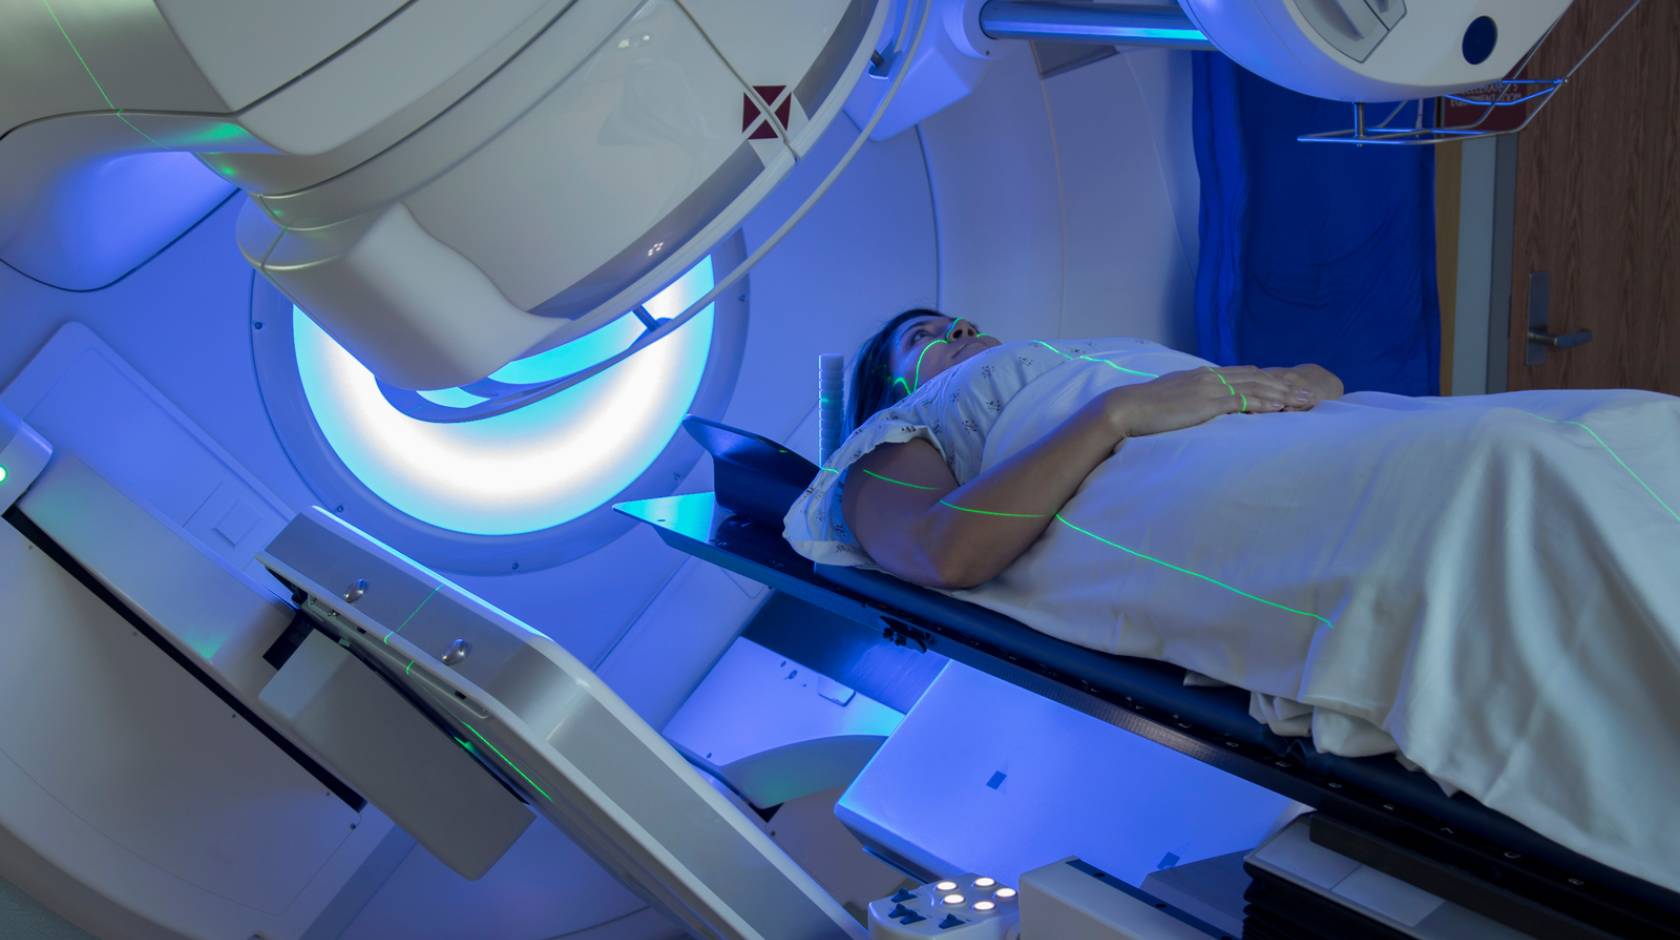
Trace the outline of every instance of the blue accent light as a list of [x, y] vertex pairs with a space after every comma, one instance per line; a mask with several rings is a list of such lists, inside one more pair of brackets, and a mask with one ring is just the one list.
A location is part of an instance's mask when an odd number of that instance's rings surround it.
[[[420, 421], [400, 412], [385, 399], [373, 375], [295, 306], [293, 324], [298, 373], [314, 423], [345, 468], [383, 501], [397, 511], [439, 528], [475, 535], [502, 536], [541, 531], [576, 519], [612, 499], [644, 472], [666, 448], [699, 389], [711, 348], [714, 309], [708, 306], [681, 328], [605, 372], [518, 410], [478, 420], [451, 424]], [[491, 378], [517, 382], [547, 381], [599, 362], [628, 346], [644, 329], [637, 318], [629, 314], [573, 342], [508, 365]], [[712, 261], [708, 257], [645, 304], [655, 316], [672, 317], [713, 287]], [[460, 388], [420, 392], [427, 400], [450, 407], [467, 407], [482, 399]]]
[[415, 392], [421, 397], [432, 402], [446, 407], [465, 408], [489, 400], [481, 396], [476, 395], [459, 388], [446, 388], [434, 390], [422, 390]]
[[1152, 8], [987, 0], [978, 12], [981, 31], [993, 39], [1024, 39], [1115, 44], [1153, 45], [1174, 48], [1213, 50], [1214, 46], [1182, 11]]
[[509, 363], [489, 376], [493, 380], [515, 385], [544, 383], [570, 375], [596, 364], [627, 348], [642, 332], [642, 327], [633, 315], [625, 315], [581, 337], [541, 353]]
[[[517, 385], [543, 383], [559, 379], [595, 365], [626, 349], [645, 331], [646, 327], [634, 313], [629, 313], [594, 331], [555, 348], [513, 362], [490, 375], [491, 380]], [[666, 289], [655, 295], [645, 306], [649, 313], [663, 321], [682, 313], [688, 303], [711, 289], [714, 280], [710, 258], [703, 260]]]
[[[1561, 80], [1539, 83], [1547, 85], [1548, 87], [1512, 100], [1480, 100], [1454, 95], [1448, 95], [1442, 96], [1456, 102], [1479, 107], [1510, 107], [1520, 105], [1555, 93], [1562, 84]], [[1507, 81], [1506, 85], [1513, 85], [1518, 83]]]

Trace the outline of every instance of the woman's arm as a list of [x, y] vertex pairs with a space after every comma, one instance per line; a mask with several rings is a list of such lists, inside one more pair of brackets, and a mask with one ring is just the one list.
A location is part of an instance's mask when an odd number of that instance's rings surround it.
[[993, 578], [1029, 548], [1087, 476], [1129, 436], [1138, 436], [1198, 425], [1218, 415], [1237, 411], [1270, 412], [1309, 405], [1300, 388], [1252, 367], [1174, 373], [1151, 382], [1113, 389], [1093, 399], [1033, 444], [960, 488], [938, 451], [924, 439], [881, 447], [860, 459], [849, 469], [843, 496], [843, 513], [864, 550], [881, 567], [908, 581], [938, 588], [969, 588]]

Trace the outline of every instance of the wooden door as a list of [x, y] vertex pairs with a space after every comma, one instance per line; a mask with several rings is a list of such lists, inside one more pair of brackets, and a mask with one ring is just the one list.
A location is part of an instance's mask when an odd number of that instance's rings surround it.
[[[1680, 0], [1646, 0], [1519, 138], [1513, 249], [1508, 382], [1509, 389], [1626, 387], [1680, 394]], [[1565, 73], [1626, 7], [1627, 0], [1577, 0], [1535, 58], [1529, 74], [1548, 77]], [[1557, 336], [1590, 329], [1591, 341], [1567, 350], [1548, 350], [1545, 364], [1525, 365], [1531, 299], [1540, 300], [1549, 281], [1548, 332]]]

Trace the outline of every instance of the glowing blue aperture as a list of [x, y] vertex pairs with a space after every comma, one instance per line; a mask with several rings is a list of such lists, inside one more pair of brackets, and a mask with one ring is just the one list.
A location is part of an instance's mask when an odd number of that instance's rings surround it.
[[[714, 309], [708, 307], [679, 329], [607, 371], [519, 410], [470, 422], [438, 425], [400, 413], [383, 397], [372, 374], [295, 307], [294, 336], [300, 378], [312, 415], [327, 441], [349, 472], [395, 510], [444, 529], [480, 535], [510, 535], [542, 530], [575, 519], [613, 498], [647, 469], [667, 445], [696, 395], [710, 349]], [[566, 346], [507, 366], [494, 377], [508, 381], [543, 381], [569, 373], [626, 348], [615, 328], [628, 321], [631, 340], [642, 331], [640, 321], [628, 315]], [[656, 316], [674, 316], [713, 286], [712, 266], [709, 257], [645, 305]], [[441, 404], [455, 405], [458, 388], [424, 394]], [[503, 374], [518, 366], [518, 378]]]
[[493, 380], [518, 385], [548, 382], [575, 373], [605, 360], [629, 347], [643, 331], [642, 323], [633, 314], [626, 314], [600, 328], [555, 348], [510, 363], [490, 375]]
[[446, 388], [434, 390], [420, 390], [415, 393], [425, 400], [447, 407], [458, 408], [464, 408], [487, 401], [487, 398], [471, 393], [459, 388]]

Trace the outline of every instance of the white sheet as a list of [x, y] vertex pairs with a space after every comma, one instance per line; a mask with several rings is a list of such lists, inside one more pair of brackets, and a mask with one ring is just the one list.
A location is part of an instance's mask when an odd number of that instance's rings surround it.
[[[1632, 390], [1417, 399], [1363, 392], [1303, 413], [1225, 416], [1194, 429], [1129, 440], [1096, 469], [1039, 542], [991, 584], [956, 595], [1088, 648], [1166, 660], [1255, 693], [1251, 712], [1282, 732], [1311, 730], [1317, 749], [1350, 757], [1397, 750], [1448, 788], [1458, 788], [1568, 847], [1649, 881], [1680, 891], [1680, 815], [1671, 811], [1680, 758], [1680, 399]], [[1032, 347], [1012, 343], [958, 366], [854, 436], [834, 458], [837, 471], [881, 443], [921, 436], [936, 441], [961, 482], [1031, 443], [1099, 388], [1147, 380], [1074, 355], [1023, 364]], [[841, 474], [824, 473], [788, 516], [788, 539], [806, 555], [828, 563], [867, 564], [837, 516]], [[1091, 341], [1091, 356], [1155, 374], [1201, 361], [1137, 341]]]

